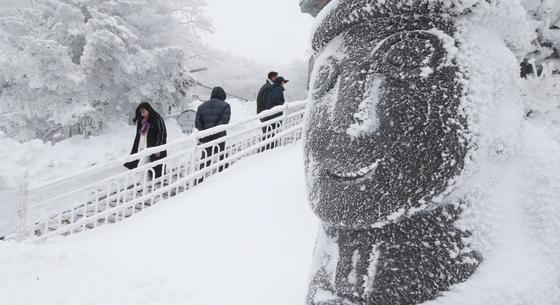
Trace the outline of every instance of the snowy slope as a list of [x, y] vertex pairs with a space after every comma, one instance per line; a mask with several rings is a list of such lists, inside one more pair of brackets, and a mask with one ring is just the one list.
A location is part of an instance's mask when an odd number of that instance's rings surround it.
[[151, 305], [172, 304], [191, 305], [273, 305], [302, 304], [304, 299], [317, 224], [306, 203], [301, 145], [293, 145], [243, 160], [228, 171], [209, 179], [199, 187], [121, 223], [100, 228], [68, 238], [62, 238], [40, 246], [0, 243], [0, 303], [14, 305], [66, 305]]

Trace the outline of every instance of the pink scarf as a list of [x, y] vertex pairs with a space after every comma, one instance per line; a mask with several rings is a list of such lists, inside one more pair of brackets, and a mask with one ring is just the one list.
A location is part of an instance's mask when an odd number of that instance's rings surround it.
[[148, 131], [149, 123], [147, 119], [143, 119], [141, 122], [141, 126], [140, 133], [141, 135], [145, 135]]

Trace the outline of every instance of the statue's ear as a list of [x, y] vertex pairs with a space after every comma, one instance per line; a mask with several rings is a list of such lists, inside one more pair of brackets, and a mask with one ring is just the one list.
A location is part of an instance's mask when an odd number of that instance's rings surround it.
[[402, 80], [411, 80], [428, 77], [443, 66], [450, 62], [445, 45], [451, 43], [454, 49], [454, 44], [453, 39], [442, 32], [437, 33], [430, 31], [408, 31], [392, 35], [381, 41], [373, 51], [373, 55], [376, 62], [380, 63], [380, 71], [387, 77], [391, 79]]

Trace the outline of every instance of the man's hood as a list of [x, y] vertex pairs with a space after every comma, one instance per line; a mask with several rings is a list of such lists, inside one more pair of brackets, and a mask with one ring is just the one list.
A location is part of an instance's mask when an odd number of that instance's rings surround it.
[[220, 87], [215, 87], [212, 91], [211, 95], [211, 99], [219, 99], [225, 101], [227, 97], [227, 95], [224, 89]]

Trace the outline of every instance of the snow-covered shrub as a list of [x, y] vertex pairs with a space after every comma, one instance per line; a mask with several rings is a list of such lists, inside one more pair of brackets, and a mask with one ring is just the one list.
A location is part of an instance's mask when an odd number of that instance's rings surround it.
[[[97, 1], [75, 0], [35, 0], [31, 7], [23, 9], [0, 9], [0, 113], [8, 117], [0, 126], [8, 135], [21, 140], [40, 136], [47, 130], [58, 125], [68, 126], [77, 123], [83, 116], [104, 121], [129, 118], [137, 102], [148, 101], [162, 111], [183, 101], [187, 92], [195, 83], [185, 64], [186, 58], [184, 50], [178, 46], [177, 41], [188, 39], [195, 40], [197, 33], [207, 26], [199, 8], [204, 4], [204, 0], [103, 0]], [[184, 20], [196, 20], [191, 24]]]
[[556, 0], [522, 0], [523, 5], [527, 10], [529, 18], [531, 19], [536, 33], [538, 33], [538, 37], [534, 42], [535, 46], [535, 50], [527, 56], [528, 63], [524, 66], [525, 72], [529, 72], [536, 68], [539, 73], [544, 69], [543, 65], [554, 65], [553, 70], [558, 72], [560, 68], [560, 2]]

